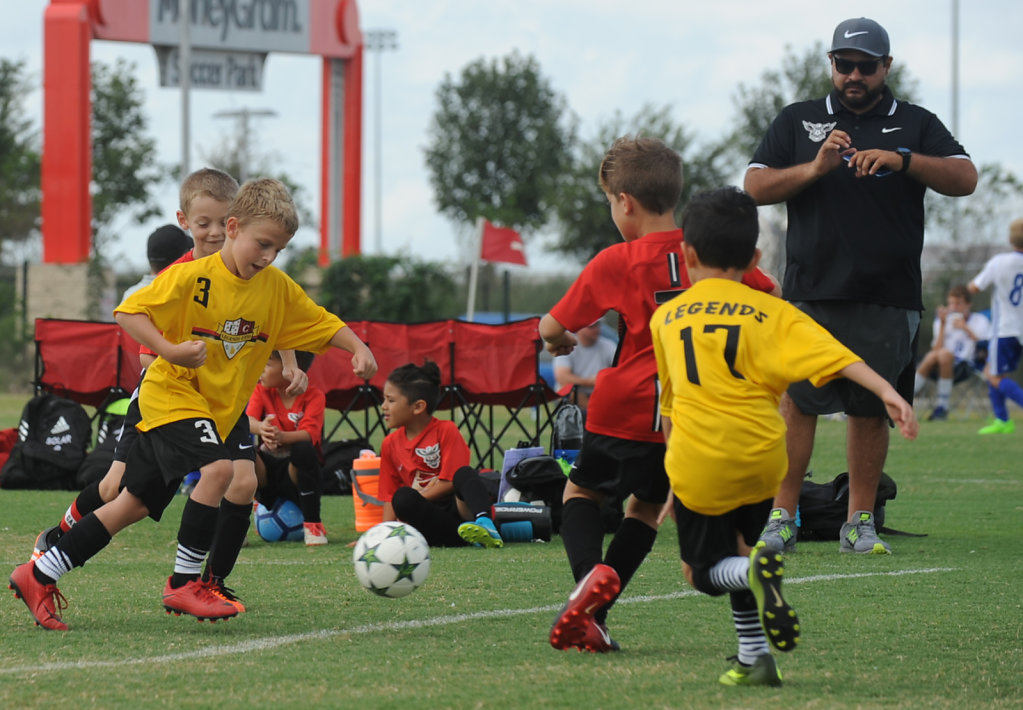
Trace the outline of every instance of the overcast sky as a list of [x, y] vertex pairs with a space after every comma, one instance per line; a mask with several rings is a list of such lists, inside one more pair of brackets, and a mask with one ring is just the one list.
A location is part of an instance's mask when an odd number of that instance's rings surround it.
[[[778, 67], [788, 45], [800, 53], [818, 40], [827, 46], [836, 23], [860, 14], [879, 21], [889, 32], [895, 62], [905, 64], [919, 84], [919, 101], [952, 128], [952, 0], [862, 0], [852, 5], [786, 0], [730, 0], [714, 3], [679, 0], [632, 0], [626, 3], [601, 0], [361, 0], [361, 28], [396, 30], [399, 48], [379, 54], [366, 53], [362, 240], [365, 253], [375, 252], [374, 188], [375, 70], [380, 60], [382, 91], [382, 248], [387, 254], [410, 253], [425, 259], [461, 259], [454, 240], [455, 226], [436, 212], [422, 152], [439, 82], [481, 57], [501, 57], [514, 50], [536, 57], [543, 73], [581, 119], [581, 135], [591, 137], [598, 122], [619, 109], [628, 117], [645, 103], [671, 104], [673, 117], [695, 134], [698, 143], [719, 139], [731, 126], [738, 83], [757, 84], [764, 69]], [[1023, 141], [1017, 128], [1023, 96], [1023, 3], [1018, 0], [973, 0], [960, 3], [960, 85], [957, 136], [978, 164], [996, 161], [1023, 177]], [[278, 115], [253, 120], [255, 150], [279, 156], [281, 169], [307, 188], [312, 206], [319, 207], [320, 62], [317, 58], [272, 53], [266, 62], [262, 93], [194, 91], [191, 97], [192, 168], [200, 167], [202, 150], [212, 148], [235, 128], [233, 121], [212, 115], [237, 109], [272, 110]], [[92, 59], [112, 63], [119, 55], [135, 63], [146, 101], [145, 106], [162, 163], [181, 161], [180, 91], [159, 86], [155, 54], [150, 46], [110, 42], [92, 42]], [[30, 115], [41, 123], [42, 21], [46, 0], [5, 0], [0, 33], [0, 57], [26, 60], [37, 90], [24, 99]], [[157, 198], [167, 217], [144, 225], [117, 224], [116, 260], [144, 268], [144, 240], [151, 229], [172, 218], [177, 205], [176, 189], [170, 187]], [[526, 246], [533, 267], [555, 269], [561, 261], [544, 252], [542, 236]], [[318, 245], [318, 231], [301, 229], [294, 245]]]

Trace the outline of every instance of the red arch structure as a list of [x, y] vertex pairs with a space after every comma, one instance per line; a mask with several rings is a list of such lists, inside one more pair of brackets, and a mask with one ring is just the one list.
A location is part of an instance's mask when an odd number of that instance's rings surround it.
[[[236, 0], [230, 4], [214, 0], [191, 0], [190, 45], [199, 50], [265, 52], [278, 50], [322, 56], [322, 82], [321, 245], [319, 262], [360, 253], [363, 40], [356, 0]], [[176, 46], [179, 0], [51, 0], [44, 13], [44, 137], [42, 163], [42, 208], [43, 262], [49, 264], [86, 263], [90, 255], [92, 210], [90, 192], [92, 172], [90, 129], [90, 42], [94, 39]]]

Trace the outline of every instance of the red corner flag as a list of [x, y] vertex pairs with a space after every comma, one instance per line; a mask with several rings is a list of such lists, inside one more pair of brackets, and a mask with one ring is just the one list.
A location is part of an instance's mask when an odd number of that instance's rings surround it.
[[524, 251], [524, 245], [521, 235], [514, 229], [494, 226], [488, 221], [483, 219], [482, 234], [482, 244], [480, 258], [485, 261], [492, 262], [500, 262], [524, 265], [528, 265], [526, 259]]

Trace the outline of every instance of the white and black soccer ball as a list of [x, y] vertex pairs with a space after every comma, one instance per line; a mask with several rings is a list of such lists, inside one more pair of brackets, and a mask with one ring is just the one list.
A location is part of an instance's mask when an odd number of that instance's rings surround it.
[[356, 543], [353, 554], [353, 562], [357, 578], [364, 588], [378, 595], [393, 598], [405, 597], [423, 584], [429, 574], [430, 564], [429, 546], [421, 533], [410, 525], [397, 521], [388, 521], [376, 525], [365, 532]]
[[269, 542], [292, 541], [300, 541], [304, 539], [303, 528], [304, 518], [297, 504], [290, 500], [283, 498], [279, 498], [270, 510], [259, 503], [254, 514], [254, 519], [256, 531], [263, 540]]

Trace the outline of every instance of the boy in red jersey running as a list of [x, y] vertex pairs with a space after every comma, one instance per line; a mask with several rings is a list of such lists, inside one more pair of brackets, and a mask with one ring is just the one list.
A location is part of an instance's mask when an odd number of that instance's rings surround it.
[[[600, 165], [599, 183], [610, 205], [612, 219], [625, 241], [604, 249], [590, 261], [562, 299], [540, 321], [539, 332], [552, 355], [569, 354], [577, 342], [571, 333], [601, 318], [610, 310], [618, 312], [621, 337], [615, 364], [599, 373], [589, 405], [583, 443], [566, 485], [560, 532], [577, 585], [550, 630], [550, 643], [554, 648], [606, 652], [618, 649], [606, 630], [607, 611], [653, 547], [660, 513], [667, 499], [669, 486], [664, 467], [665, 445], [660, 426], [657, 371], [648, 321], [656, 308], [691, 285], [680, 255], [683, 232], [675, 225], [674, 210], [682, 195], [682, 169], [680, 156], [658, 139], [622, 137], [611, 146]], [[603, 555], [604, 524], [599, 505], [609, 493], [629, 499], [624, 520]], [[755, 289], [780, 295], [776, 281], [757, 269], [743, 279]]]

